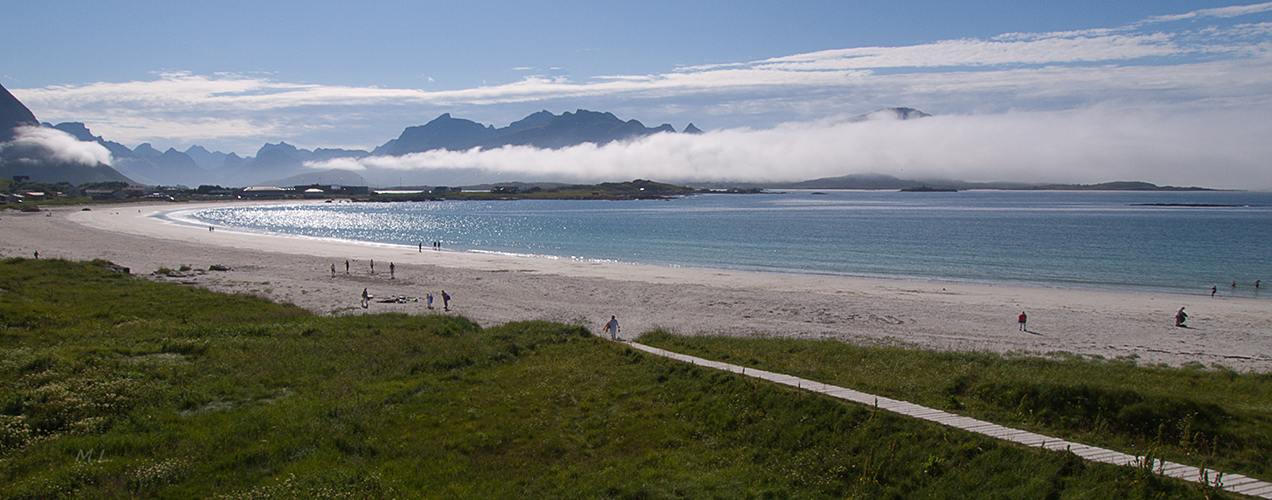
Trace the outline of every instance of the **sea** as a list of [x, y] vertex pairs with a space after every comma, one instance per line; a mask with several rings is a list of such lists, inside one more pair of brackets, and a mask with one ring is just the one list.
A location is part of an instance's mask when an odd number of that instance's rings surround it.
[[172, 219], [216, 228], [297, 237], [347, 240], [430, 249], [436, 241], [445, 250], [501, 254], [548, 259], [785, 273], [1209, 296], [1215, 286], [1221, 296], [1272, 298], [1272, 193], [1229, 191], [1006, 191], [911, 192], [842, 190], [796, 191], [755, 194], [700, 194], [664, 200], [612, 201], [547, 200], [356, 203], [292, 203], [204, 208], [167, 214]]

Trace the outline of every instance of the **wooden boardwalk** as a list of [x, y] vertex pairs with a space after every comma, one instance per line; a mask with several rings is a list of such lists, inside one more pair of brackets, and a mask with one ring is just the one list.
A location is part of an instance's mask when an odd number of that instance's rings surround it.
[[[1145, 458], [1019, 430], [906, 402], [873, 395], [862, 392], [787, 375], [703, 359], [631, 342], [630, 347], [652, 354], [700, 366], [722, 370], [815, 392], [913, 417], [1028, 446], [1035, 446], [1057, 451], [1067, 451], [1087, 460], [1122, 466], [1141, 467], [1145, 465]], [[1216, 486], [1225, 491], [1272, 500], [1272, 484], [1237, 474], [1224, 474], [1216, 470], [1199, 468], [1161, 460], [1153, 460], [1151, 469], [1163, 475], [1188, 481]]]

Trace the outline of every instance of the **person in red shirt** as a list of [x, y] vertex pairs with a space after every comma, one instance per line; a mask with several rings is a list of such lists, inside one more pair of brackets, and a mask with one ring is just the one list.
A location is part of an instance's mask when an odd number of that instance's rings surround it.
[[1026, 322], [1027, 324], [1027, 317], [1026, 313], [1022, 311], [1018, 318], [1019, 326], [1021, 331], [1027, 331]]

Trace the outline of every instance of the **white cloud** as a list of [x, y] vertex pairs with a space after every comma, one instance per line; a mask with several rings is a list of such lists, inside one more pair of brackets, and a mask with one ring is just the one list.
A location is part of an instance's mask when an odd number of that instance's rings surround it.
[[1031, 112], [967, 116], [942, 116], [904, 121], [887, 120], [850, 123], [827, 121], [788, 124], [767, 130], [731, 129], [698, 135], [659, 134], [636, 141], [599, 146], [588, 144], [554, 151], [521, 146], [490, 150], [432, 151], [403, 156], [335, 160], [309, 166], [316, 169], [342, 168], [377, 173], [393, 178], [412, 172], [426, 180], [429, 172], [470, 171], [470, 179], [489, 177], [573, 181], [600, 181], [645, 178], [676, 182], [715, 181], [795, 181], [860, 173], [880, 173], [915, 179], [1084, 183], [1130, 180], [1227, 188], [1272, 187], [1272, 173], [1265, 170], [1264, 159], [1272, 156], [1272, 145], [1265, 140], [1272, 128], [1265, 118], [1268, 108], [1243, 112], [1198, 111], [1182, 115], [1161, 110], [1101, 107], [1059, 112]]
[[1272, 11], [1272, 2], [1241, 6], [1232, 6], [1197, 10], [1187, 13], [1175, 15], [1171, 15], [1155, 16], [1144, 21], [1144, 23], [1159, 23], [1198, 19], [1203, 18], [1216, 18], [1223, 19], [1264, 12]]
[[0, 145], [0, 154], [7, 151], [16, 152], [24, 156], [36, 156], [63, 162], [77, 163], [92, 167], [102, 164], [112, 165], [112, 158], [110, 152], [100, 144], [93, 142], [83, 142], [71, 135], [56, 129], [36, 126], [29, 126], [16, 128], [16, 137], [11, 141]]
[[1164, 33], [1136, 36], [1114, 35], [1093, 37], [1083, 36], [1068, 37], [1050, 36], [1027, 40], [1005, 41], [989, 41], [972, 39], [939, 41], [935, 43], [903, 47], [871, 47], [831, 50], [769, 59], [750, 64], [755, 67], [773, 70], [796, 71], [818, 71], [855, 69], [948, 67], [1023, 64], [1045, 64], [1125, 60], [1145, 57], [1174, 55], [1181, 51]]

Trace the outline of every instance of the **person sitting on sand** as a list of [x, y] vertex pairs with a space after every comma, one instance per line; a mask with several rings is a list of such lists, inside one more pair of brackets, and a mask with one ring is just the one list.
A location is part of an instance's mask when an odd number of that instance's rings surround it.
[[1181, 307], [1177, 312], [1175, 316], [1175, 326], [1180, 327], [1185, 327], [1185, 322], [1188, 316], [1184, 311], [1184, 307]]

